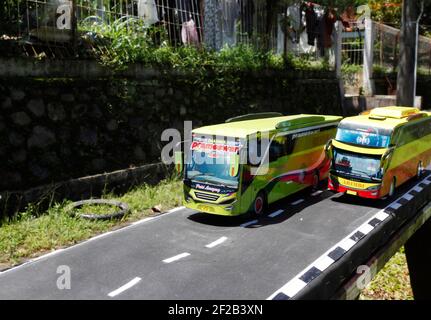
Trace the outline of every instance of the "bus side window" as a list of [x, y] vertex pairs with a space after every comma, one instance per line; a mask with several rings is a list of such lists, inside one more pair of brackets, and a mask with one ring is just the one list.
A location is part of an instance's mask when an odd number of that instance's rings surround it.
[[285, 145], [286, 155], [291, 155], [294, 149], [296, 139], [293, 139], [292, 135], [287, 135], [286, 138]]
[[416, 135], [412, 129], [416, 129], [415, 127], [411, 126], [406, 126], [401, 129], [399, 136], [399, 146], [402, 146], [411, 142], [416, 139]]
[[269, 150], [269, 160], [270, 162], [275, 161], [282, 157], [286, 155], [285, 145], [286, 136], [278, 136], [273, 139], [270, 145]]
[[431, 134], [431, 119], [428, 119], [424, 121], [419, 125], [421, 133], [421, 138], [426, 136], [430, 134]]

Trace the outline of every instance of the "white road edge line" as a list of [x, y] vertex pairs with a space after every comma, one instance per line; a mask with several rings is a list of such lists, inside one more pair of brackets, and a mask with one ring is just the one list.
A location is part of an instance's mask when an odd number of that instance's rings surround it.
[[129, 289], [134, 286], [141, 281], [141, 278], [137, 277], [135, 277], [135, 278], [128, 282], [128, 283], [117, 289], [116, 290], [109, 293], [108, 296], [111, 297], [111, 298], [116, 296]]
[[137, 225], [147, 222], [156, 218], [157, 217], [151, 217], [143, 219], [133, 222], [131, 225]]
[[304, 202], [304, 199], [299, 199], [299, 200], [292, 202], [291, 205], [296, 205], [301, 203]]
[[249, 226], [258, 222], [258, 220], [254, 220], [247, 222], [240, 225], [240, 227], [245, 227]]
[[7, 273], [18, 269], [32, 263], [55, 255], [58, 253], [84, 245], [91, 241], [92, 241], [117, 233], [124, 231], [130, 228], [143, 223], [151, 221], [181, 210], [186, 209], [183, 205], [172, 209], [162, 214], [158, 215], [154, 217], [146, 217], [131, 224], [122, 228], [100, 234], [83, 241], [71, 246], [65, 248], [61, 248], [50, 252], [46, 254], [29, 260], [23, 263], [0, 272], [0, 276]]
[[208, 248], [212, 248], [224, 242], [228, 239], [228, 238], [224, 236], [218, 239], [219, 240], [214, 241], [211, 243], [206, 245], [205, 247]]
[[283, 213], [284, 211], [285, 210], [280, 210], [282, 209], [278, 210], [268, 215], [269, 217], [273, 218]]
[[177, 255], [163, 260], [164, 263], [171, 263], [175, 261], [179, 260], [188, 256], [190, 256], [190, 253], [185, 252]]

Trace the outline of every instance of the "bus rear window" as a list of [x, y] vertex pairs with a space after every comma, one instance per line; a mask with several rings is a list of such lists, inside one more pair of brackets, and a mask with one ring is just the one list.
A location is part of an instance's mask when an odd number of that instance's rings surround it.
[[342, 142], [363, 146], [367, 147], [386, 148], [390, 145], [390, 135], [386, 132], [379, 132], [379, 129], [375, 128], [363, 129], [354, 130], [356, 129], [338, 128], [336, 136], [336, 140]]

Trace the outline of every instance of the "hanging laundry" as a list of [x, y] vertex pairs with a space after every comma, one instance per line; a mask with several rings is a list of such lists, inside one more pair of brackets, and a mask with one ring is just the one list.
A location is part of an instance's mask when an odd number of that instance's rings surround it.
[[287, 17], [289, 17], [290, 25], [293, 30], [298, 33], [300, 32], [302, 28], [301, 19], [301, 12], [300, 5], [297, 3], [292, 5], [287, 8]]
[[319, 51], [320, 56], [323, 57], [325, 54], [324, 38], [325, 28], [325, 24], [324, 17], [322, 16], [318, 16], [317, 19], [316, 23], [316, 27], [317, 35], [316, 33], [317, 43], [317, 47]]
[[139, 0], [138, 3], [138, 16], [143, 18], [144, 23], [147, 27], [152, 25], [158, 22], [159, 21], [157, 9], [156, 5], [155, 0]]
[[204, 5], [204, 39], [205, 43], [209, 48], [217, 50], [221, 49], [222, 45], [221, 28], [221, 8], [217, 4], [218, 0], [205, 0]]
[[285, 27], [284, 20], [287, 18], [280, 14], [278, 15], [277, 16], [277, 20], [278, 24], [277, 29], [277, 54], [283, 54], [285, 51], [285, 49], [288, 50], [289, 49], [285, 48], [285, 35], [286, 31], [287, 31]]
[[226, 36], [230, 38], [234, 37], [235, 33], [235, 26], [236, 22], [240, 15], [240, 8], [237, 2], [237, 0], [222, 0], [221, 3], [221, 7], [223, 22], [223, 30]]
[[317, 14], [314, 9], [314, 5], [312, 4], [307, 4], [305, 10], [306, 30], [308, 38], [308, 45], [313, 46], [315, 45], [315, 40], [317, 36], [317, 26], [318, 28]]
[[324, 26], [323, 33], [323, 44], [324, 48], [331, 48], [332, 46], [332, 36], [334, 28], [335, 23], [337, 20], [336, 14], [334, 10], [330, 9], [325, 12], [325, 13], [323, 17]]
[[181, 32], [182, 40], [183, 44], [190, 45], [199, 45], [199, 39], [195, 23], [192, 19], [188, 21], [183, 23]]
[[318, 27], [319, 32], [318, 41], [318, 46], [321, 57], [326, 57], [332, 59], [332, 50], [330, 51], [332, 47], [332, 36], [334, 28], [334, 25], [337, 19], [334, 9], [326, 10], [322, 17], [318, 18], [319, 22]]
[[255, 12], [254, 0], [243, 0], [243, 9], [241, 13], [241, 19], [243, 28], [243, 32], [247, 33], [250, 37], [253, 33], [253, 24]]

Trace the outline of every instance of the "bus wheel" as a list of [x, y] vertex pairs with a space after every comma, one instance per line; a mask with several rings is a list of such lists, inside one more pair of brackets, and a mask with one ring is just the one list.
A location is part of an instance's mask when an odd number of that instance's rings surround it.
[[396, 179], [395, 176], [392, 180], [392, 182], [390, 186], [390, 190], [389, 191], [388, 196], [391, 197], [394, 195], [396, 187]]
[[423, 167], [422, 162], [421, 160], [418, 164], [417, 169], [417, 178], [420, 178], [422, 176], [423, 172]]
[[254, 203], [253, 204], [253, 214], [256, 216], [262, 216], [265, 211], [266, 207], [266, 200], [265, 193], [263, 192], [259, 192], [255, 199]]

